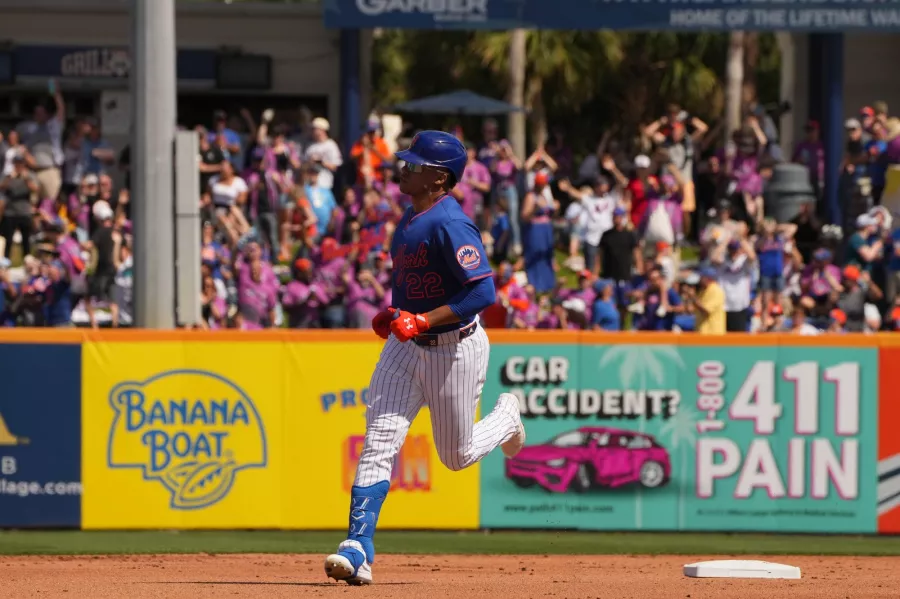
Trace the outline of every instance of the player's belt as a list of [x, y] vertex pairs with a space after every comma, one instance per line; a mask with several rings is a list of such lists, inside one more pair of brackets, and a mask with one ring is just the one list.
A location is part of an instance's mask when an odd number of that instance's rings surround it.
[[439, 345], [460, 341], [474, 334], [477, 329], [477, 322], [473, 322], [457, 330], [449, 331], [444, 333], [428, 334], [422, 334], [411, 339], [416, 345], [424, 347], [435, 347]]

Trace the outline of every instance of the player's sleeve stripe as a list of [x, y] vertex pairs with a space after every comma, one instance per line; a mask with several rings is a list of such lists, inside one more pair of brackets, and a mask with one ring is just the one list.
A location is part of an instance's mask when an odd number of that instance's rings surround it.
[[477, 281], [488, 277], [493, 276], [493, 272], [490, 272], [483, 274], [472, 277], [467, 279], [465, 283], [469, 283]]

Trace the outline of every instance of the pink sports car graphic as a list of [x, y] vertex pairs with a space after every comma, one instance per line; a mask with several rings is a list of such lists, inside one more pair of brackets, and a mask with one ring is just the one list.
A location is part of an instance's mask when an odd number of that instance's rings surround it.
[[594, 487], [617, 487], [631, 483], [638, 483], [647, 488], [659, 487], [667, 483], [672, 472], [668, 452], [652, 436], [638, 432], [605, 427], [583, 427], [578, 429], [560, 434], [543, 444], [524, 447], [516, 457], [506, 460], [505, 476], [518, 486], [525, 488], [536, 484], [550, 492], [563, 493], [570, 491], [582, 492]]

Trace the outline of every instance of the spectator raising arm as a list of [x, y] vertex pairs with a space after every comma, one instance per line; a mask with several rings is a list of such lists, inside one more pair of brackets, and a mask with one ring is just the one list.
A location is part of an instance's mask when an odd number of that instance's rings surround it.
[[763, 148], [767, 145], [768, 141], [767, 137], [760, 126], [757, 117], [751, 115], [746, 118], [746, 123], [750, 128], [758, 143], [760, 148]]
[[607, 154], [602, 157], [601, 164], [602, 168], [611, 174], [615, 180], [617, 188], [624, 189], [628, 184], [628, 179], [618, 168], [612, 156]]
[[556, 172], [558, 169], [558, 165], [554, 159], [548, 154], [542, 143], [527, 159], [524, 165], [525, 171], [531, 171], [539, 161], [543, 161], [552, 172]]
[[[258, 127], [254, 127], [251, 131], [256, 130], [256, 142], [258, 146], [265, 147], [269, 145], [269, 128], [274, 117], [274, 111], [271, 109], [267, 109], [263, 111], [261, 121]], [[252, 122], [252, 117], [247, 110], [247, 116], [244, 118]]]
[[52, 94], [55, 106], [55, 112], [54, 119], [62, 128], [65, 125], [67, 116], [65, 102], [58, 85], [56, 83], [54, 79], [50, 84], [53, 88], [53, 92]]
[[701, 141], [709, 130], [708, 125], [698, 117], [692, 116], [690, 120], [690, 123], [694, 130], [690, 138], [696, 143]]
[[[240, 110], [240, 115], [244, 122], [248, 132], [253, 132], [258, 130], [256, 123], [250, 111], [247, 108], [243, 107]], [[265, 115], [267, 111], [263, 113]]]

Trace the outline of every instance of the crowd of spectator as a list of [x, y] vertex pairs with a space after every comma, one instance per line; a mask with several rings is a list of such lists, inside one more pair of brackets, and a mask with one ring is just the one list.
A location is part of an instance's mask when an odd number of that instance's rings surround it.
[[[900, 234], [894, 232], [892, 214], [879, 205], [888, 166], [900, 162], [900, 120], [888, 116], [887, 106], [877, 102], [847, 121], [846, 155], [841, 166], [847, 201], [856, 207], [855, 232], [820, 224], [819, 208], [825, 158], [816, 123], [810, 122], [792, 157], [782, 157], [773, 118], [755, 102], [747, 102], [743, 124], [727, 145], [717, 143], [722, 133], [674, 105], [630, 139], [604, 135], [595, 151], [578, 164], [562, 130], [557, 129], [528, 156], [517, 156], [493, 119], [485, 119], [479, 136], [472, 140], [459, 133], [470, 154], [465, 174], [451, 194], [482, 230], [485, 247], [496, 269], [497, 303], [481, 315], [487, 328], [689, 331], [701, 333], [793, 331], [798, 334], [875, 331], [900, 326]], [[344, 152], [330, 136], [330, 122], [301, 110], [299, 118], [278, 118], [271, 109], [256, 117], [245, 110], [236, 115], [217, 112], [199, 128], [202, 235], [202, 319], [199, 328], [367, 328], [373, 315], [391, 304], [390, 243], [395, 224], [411, 202], [397, 186], [398, 168], [377, 116], [370, 119], [361, 138]], [[127, 149], [117, 156], [103, 137], [99, 122], [89, 119], [67, 121], [64, 100], [57, 89], [51, 104], [37, 106], [32, 119], [9, 131], [2, 141], [3, 178], [0, 182], [0, 326], [128, 325], [131, 321], [132, 247]], [[791, 222], [776, 222], [765, 191], [776, 165], [786, 159], [806, 166], [814, 193]], [[119, 190], [113, 182], [114, 168], [124, 176]]]
[[[575, 174], [560, 131], [538, 153], [519, 224], [531, 235], [544, 224], [532, 214], [558, 216], [558, 239], [566, 239], [565, 265], [578, 273], [576, 285], [545, 276], [544, 269], [558, 267], [552, 253], [526, 248], [520, 261], [514, 253], [498, 272], [499, 303], [485, 315], [487, 326], [608, 330], [692, 331], [709, 334], [732, 332], [790, 332], [806, 335], [841, 332], [870, 332], [900, 328], [900, 233], [894, 232], [892, 213], [880, 205], [887, 168], [900, 162], [900, 120], [889, 117], [885, 103], [877, 102], [846, 122], [846, 152], [840, 168], [844, 205], [854, 216], [850, 231], [820, 222], [824, 154], [817, 122], [807, 123], [807, 136], [797, 144], [791, 160], [806, 167], [813, 192], [789, 223], [774, 220], [775, 206], [766, 206], [766, 188], [776, 165], [783, 161], [772, 118], [760, 107], [750, 102], [742, 125], [729, 143], [719, 148], [714, 142], [721, 134], [673, 104], [662, 118], [642, 129], [638, 154], [631, 159], [609, 135], [603, 138], [595, 155], [586, 157]], [[557, 181], [548, 195], [546, 169]], [[529, 205], [543, 206], [545, 212], [531, 213]]]

